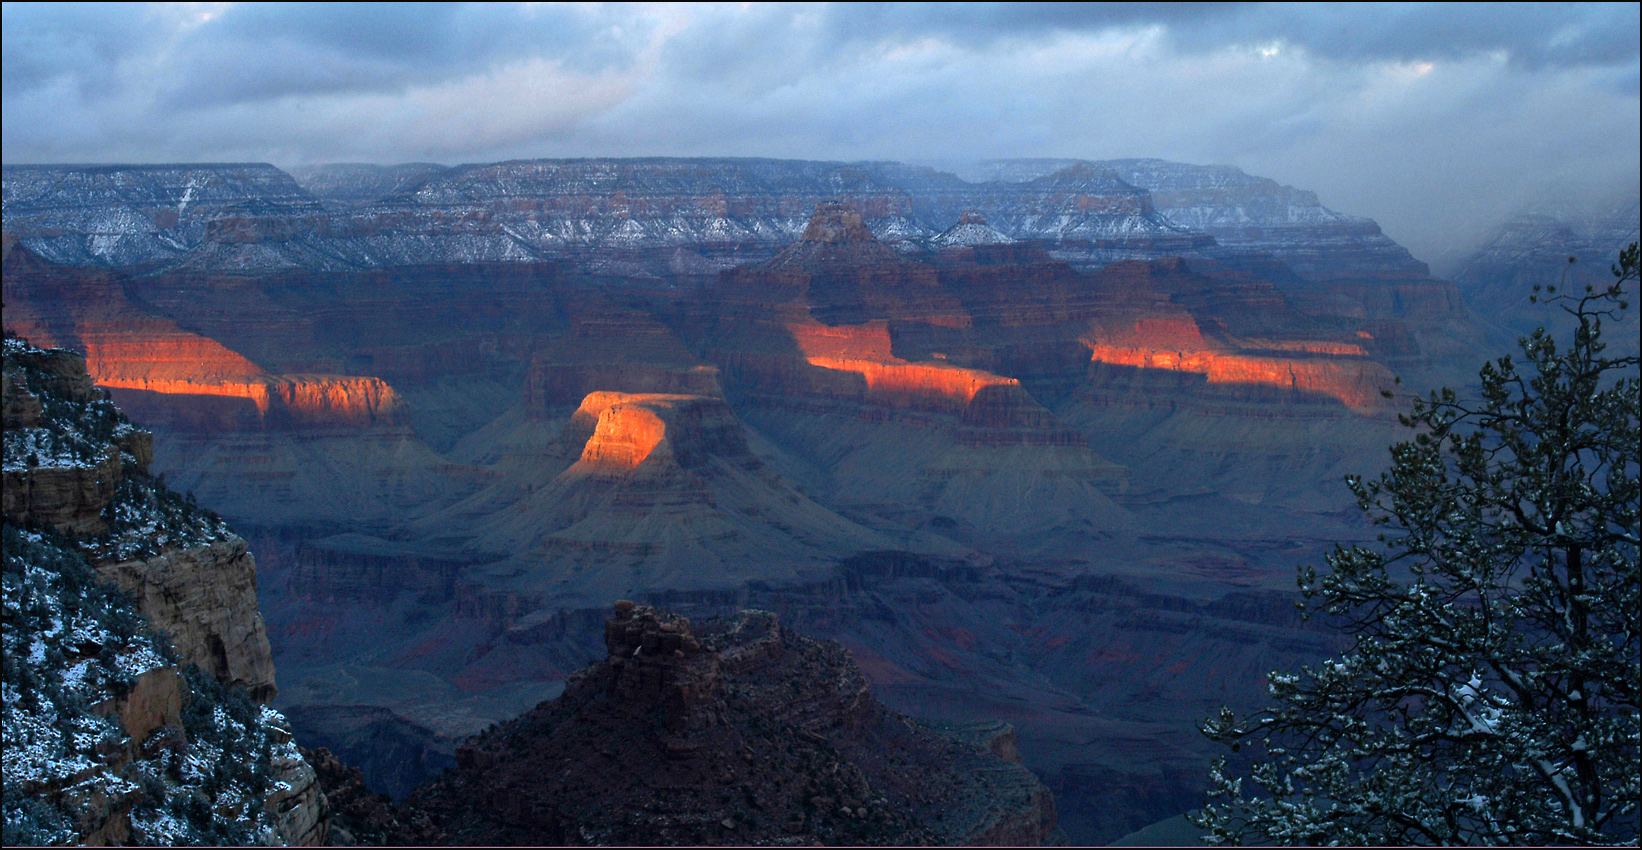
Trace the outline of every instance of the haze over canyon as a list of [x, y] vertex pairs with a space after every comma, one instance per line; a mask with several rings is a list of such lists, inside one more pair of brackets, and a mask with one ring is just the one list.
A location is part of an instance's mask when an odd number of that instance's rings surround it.
[[[817, 836], [829, 841], [1043, 841], [1103, 844], [1199, 805], [1212, 749], [1196, 726], [1223, 704], [1246, 709], [1263, 703], [1267, 672], [1321, 659], [1337, 647], [1337, 633], [1294, 609], [1294, 570], [1337, 544], [1374, 540], [1342, 479], [1383, 469], [1410, 393], [1473, 381], [1476, 367], [1551, 314], [1527, 303], [1533, 284], [1596, 281], [1639, 230], [1635, 188], [1500, 211], [1486, 238], [1435, 273], [1370, 219], [1323, 207], [1315, 193], [1231, 168], [1158, 160], [997, 159], [944, 170], [900, 163], [734, 158], [585, 158], [462, 164], [4, 166], [4, 328], [35, 346], [82, 351], [89, 379], [153, 437], [151, 470], [230, 522], [253, 555], [267, 651], [235, 675], [288, 718], [295, 740], [361, 767], [369, 786], [422, 804], [464, 840], [641, 840], [657, 822], [688, 843]], [[794, 786], [708, 814], [658, 791], [669, 820], [595, 822], [564, 811], [534, 820], [486, 801], [529, 770], [503, 766], [510, 748], [559, 765], [606, 744], [628, 754], [657, 745], [680, 782], [783, 786], [772, 778], [830, 770], [827, 788]], [[619, 808], [620, 782], [568, 773], [530, 787], [531, 798]], [[668, 717], [657, 743], [628, 742], [622, 727], [571, 728], [563, 718], [614, 699], [611, 717]], [[726, 719], [810, 729], [798, 753], [762, 737], [708, 731]], [[693, 772], [713, 752], [753, 754], [727, 778]], [[663, 643], [676, 657], [616, 662]], [[1613, 345], [1637, 346], [1634, 313]], [[806, 812], [760, 826], [751, 812]]]

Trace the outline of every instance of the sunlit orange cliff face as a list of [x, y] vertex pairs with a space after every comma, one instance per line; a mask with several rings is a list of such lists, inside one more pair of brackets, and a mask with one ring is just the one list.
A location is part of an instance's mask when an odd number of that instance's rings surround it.
[[112, 391], [123, 408], [139, 419], [177, 429], [210, 432], [268, 428], [365, 427], [403, 424], [400, 397], [387, 383], [376, 377], [331, 375], [275, 375], [214, 339], [191, 331], [129, 299], [121, 277], [105, 271], [55, 268], [29, 253], [12, 251], [7, 258], [5, 278], [6, 327], [40, 346], [72, 348], [83, 352], [94, 384]]
[[1161, 319], [1139, 318], [1131, 326], [1106, 329], [1083, 338], [1082, 343], [1090, 349], [1092, 362], [1203, 374], [1211, 384], [1267, 386], [1330, 397], [1361, 413], [1376, 409], [1383, 403], [1381, 393], [1392, 386], [1395, 378], [1383, 365], [1364, 358], [1363, 348], [1353, 344], [1328, 341], [1244, 341], [1257, 351], [1277, 353], [1245, 353], [1209, 343], [1191, 317], [1173, 317]]
[[739, 426], [727, 404], [721, 398], [691, 395], [629, 393], [601, 391], [588, 394], [572, 417], [570, 429], [588, 434], [579, 459], [571, 468], [571, 474], [617, 475], [632, 471], [649, 461], [658, 464], [673, 464], [686, 469], [702, 466], [713, 456], [732, 459], [751, 459]]
[[[942, 333], [970, 333], [974, 323], [962, 300], [942, 284], [934, 266], [907, 260], [875, 238], [854, 210], [843, 204], [822, 204], [816, 209], [803, 238], [767, 262], [726, 272], [722, 281], [727, 306], [747, 320], [719, 341], [726, 347], [717, 354], [739, 381], [769, 398], [803, 398], [854, 403], [878, 410], [861, 412], [870, 419], [896, 410], [956, 417], [965, 430], [959, 438], [1003, 445], [1022, 442], [1075, 443], [1081, 439], [1058, 423], [1013, 377], [945, 362], [935, 354], [915, 361], [896, 355], [889, 326], [940, 328]], [[976, 429], [1009, 429], [1017, 433], [980, 435]]]
[[[587, 442], [578, 464], [586, 470], [621, 471], [634, 469], [651, 456], [667, 436], [666, 424], [655, 408], [666, 403], [652, 398], [649, 405], [631, 397], [621, 399], [611, 398], [616, 393], [600, 393], [606, 406], [598, 414], [594, 432]], [[588, 407], [585, 403], [579, 414]]]
[[[393, 388], [379, 378], [364, 376], [316, 375], [273, 375], [212, 339], [174, 328], [126, 332], [85, 329], [78, 333], [77, 345], [86, 352], [89, 373], [98, 386], [118, 391], [122, 400], [131, 400], [142, 413], [175, 421], [222, 427], [230, 421], [267, 427], [364, 427], [400, 424], [400, 400]], [[243, 399], [247, 404], [225, 408], [209, 399]], [[243, 407], [254, 411], [254, 417], [224, 415]], [[57, 344], [48, 334], [41, 337], [46, 344]]]
[[917, 409], [961, 415], [983, 388], [994, 386], [1020, 386], [1017, 380], [978, 370], [931, 362], [913, 363], [892, 355], [887, 322], [880, 320], [852, 326], [829, 326], [813, 321], [795, 322], [785, 325], [808, 363], [816, 367], [859, 375], [865, 382], [865, 396], [859, 400], [876, 405]]

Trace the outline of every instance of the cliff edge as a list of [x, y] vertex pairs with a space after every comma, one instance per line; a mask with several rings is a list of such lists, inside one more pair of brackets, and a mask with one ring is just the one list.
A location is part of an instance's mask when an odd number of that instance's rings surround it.
[[273, 662], [256, 598], [255, 567], [245, 543], [218, 518], [148, 473], [153, 443], [92, 385], [83, 356], [63, 349], [42, 350], [10, 336], [4, 340], [4, 844], [323, 844], [326, 837], [325, 801], [283, 718], [264, 704], [275, 694]]

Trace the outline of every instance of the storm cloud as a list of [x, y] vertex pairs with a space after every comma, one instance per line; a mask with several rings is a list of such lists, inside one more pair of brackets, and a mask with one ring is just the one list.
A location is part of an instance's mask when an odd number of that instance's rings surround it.
[[7, 4], [2, 7], [5, 162], [267, 161], [286, 166], [337, 161], [452, 163], [560, 156], [721, 155], [950, 163], [1000, 157], [1155, 157], [1232, 165], [1319, 193], [1332, 208], [1372, 217], [1423, 258], [1446, 252], [1550, 182], [1634, 192], [1640, 154], [1638, 4], [776, 4], [772, 5], [340, 4]]

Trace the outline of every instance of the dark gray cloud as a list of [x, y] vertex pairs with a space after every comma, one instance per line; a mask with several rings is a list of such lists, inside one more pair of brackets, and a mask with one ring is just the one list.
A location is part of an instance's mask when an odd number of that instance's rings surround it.
[[[490, 71], [522, 59], [545, 56], [576, 70], [593, 72], [630, 62], [652, 23], [637, 7], [623, 6], [427, 3], [271, 3], [203, 4], [222, 8], [157, 7], [140, 4], [49, 4], [9, 3], [4, 6], [5, 93], [24, 93], [67, 75], [116, 97], [120, 71], [141, 72], [147, 79], [125, 81], [161, 97], [168, 108], [194, 108], [294, 96], [403, 91], [416, 85]], [[130, 67], [139, 58], [144, 68]]]
[[1304, 48], [1318, 56], [1341, 61], [1397, 60], [1402, 61], [1452, 60], [1499, 51], [1511, 62], [1530, 68], [1605, 65], [1635, 62], [1638, 56], [1639, 5], [1631, 3], [1525, 3], [1506, 6], [1481, 3], [1435, 4], [1298, 4], [1278, 3], [1249, 6], [1210, 27], [1199, 23], [1181, 27], [1180, 42], [1187, 47], [1276, 40]]
[[718, 4], [708, 5], [414, 4], [3, 4], [5, 161], [263, 160], [285, 165], [344, 160], [469, 162], [536, 156], [739, 155], [936, 162], [1017, 156], [1088, 157], [1151, 156], [1232, 165], [1313, 190], [1337, 210], [1372, 216], [1417, 252], [1436, 250], [1520, 198], [1524, 186], [1562, 177], [1583, 184], [1635, 183], [1639, 156], [1639, 7], [1635, 4]]
[[591, 72], [627, 65], [633, 59], [633, 43], [644, 36], [649, 22], [633, 8], [547, 5], [530, 6], [452, 3], [355, 3], [275, 4], [253, 3], [230, 6], [221, 15], [191, 31], [177, 47], [177, 66], [167, 104], [180, 108], [310, 95], [395, 92], [451, 78], [491, 72], [521, 60], [544, 55], [578, 71]]
[[131, 58], [143, 55], [165, 38], [164, 28], [151, 26], [152, 11], [137, 4], [116, 3], [56, 4], [8, 3], [0, 7], [0, 77], [6, 97], [66, 79], [73, 80], [87, 96], [95, 96], [96, 89], [114, 89], [117, 69]]
[[1189, 50], [1282, 43], [1304, 48], [1318, 56], [1344, 61], [1456, 59], [1479, 53], [1500, 52], [1512, 62], [1530, 67], [1615, 64], [1636, 60], [1639, 50], [1636, 34], [1642, 7], [1633, 3], [1522, 3], [1506, 5], [1481, 3], [1016, 3], [839, 3], [808, 7], [792, 4], [768, 11], [765, 17], [814, 18], [813, 27], [826, 35], [827, 46], [939, 37], [971, 45], [1069, 32], [1091, 32], [1120, 27], [1162, 27], [1179, 47]]

